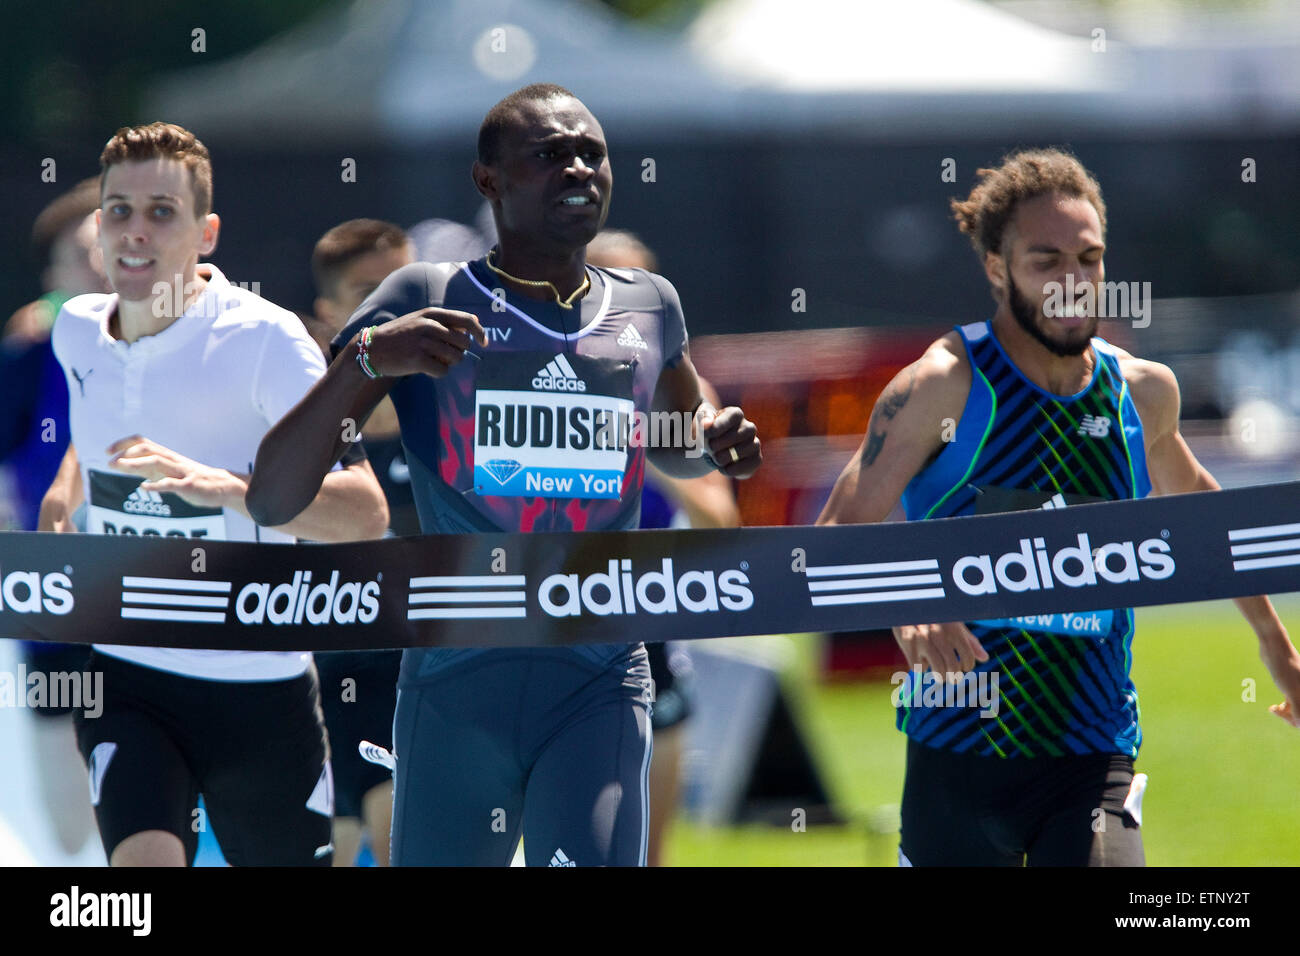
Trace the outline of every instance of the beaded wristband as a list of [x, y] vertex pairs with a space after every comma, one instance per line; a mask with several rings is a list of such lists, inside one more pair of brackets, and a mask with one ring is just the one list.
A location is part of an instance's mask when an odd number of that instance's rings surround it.
[[363, 372], [369, 379], [377, 379], [382, 376], [374, 370], [369, 361], [369, 350], [373, 337], [375, 326], [364, 328], [360, 335], [357, 346], [357, 361]]

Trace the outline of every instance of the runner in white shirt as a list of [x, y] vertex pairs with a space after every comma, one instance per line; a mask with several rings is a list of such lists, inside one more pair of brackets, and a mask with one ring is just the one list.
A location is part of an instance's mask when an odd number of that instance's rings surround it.
[[[207, 150], [191, 133], [175, 125], [158, 123], [119, 130], [101, 155], [100, 245], [114, 293], [79, 296], [65, 304], [53, 331], [54, 350], [68, 378], [72, 445], [42, 507], [42, 530], [71, 531], [70, 516], [82, 499], [88, 504], [88, 532], [180, 536], [195, 539], [293, 542], [296, 534], [319, 542], [379, 537], [387, 526], [387, 506], [367, 463], [358, 460], [332, 472], [308, 511], [281, 529], [258, 528], [242, 502], [260, 438], [325, 371], [319, 351], [295, 315], [229, 283], [216, 267], [197, 263], [216, 246], [220, 220], [211, 211], [211, 167]], [[309, 652], [216, 651], [96, 645], [89, 667], [105, 672], [103, 715], [77, 719], [78, 742], [89, 769], [91, 793], [104, 846], [112, 865], [184, 865], [193, 858], [198, 830], [195, 806], [199, 791], [228, 860], [236, 864], [329, 864], [332, 784], [315, 671]]]

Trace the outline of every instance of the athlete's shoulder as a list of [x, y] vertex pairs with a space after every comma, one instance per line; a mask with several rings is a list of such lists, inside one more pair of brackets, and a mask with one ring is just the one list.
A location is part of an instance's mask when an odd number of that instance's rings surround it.
[[953, 330], [933, 341], [916, 361], [909, 368], [914, 369], [918, 383], [937, 389], [946, 389], [964, 392], [969, 386], [971, 378], [970, 363], [962, 335], [957, 330]]
[[1178, 396], [1178, 385], [1176, 376], [1170, 367], [1161, 363], [1136, 356], [1118, 346], [1114, 345], [1099, 337], [1094, 337], [1093, 342], [1094, 348], [1103, 354], [1113, 356], [1117, 361], [1120, 371], [1132, 391], [1140, 389], [1157, 395]]
[[198, 267], [207, 274], [207, 286], [204, 299], [200, 305], [214, 322], [214, 326], [235, 324], [246, 329], [269, 325], [288, 327], [302, 324], [293, 313], [260, 295], [257, 291], [231, 283], [213, 264], [205, 263]]
[[422, 287], [424, 294], [430, 297], [440, 296], [450, 282], [458, 275], [462, 274], [467, 266], [467, 262], [416, 262], [400, 268], [389, 276], [403, 287], [418, 290]]
[[71, 322], [84, 321], [98, 321], [99, 317], [112, 309], [117, 299], [116, 293], [86, 293], [69, 298], [60, 309], [59, 317], [68, 316]]
[[63, 356], [69, 349], [94, 343], [105, 316], [112, 313], [117, 297], [115, 293], [87, 293], [70, 298], [61, 307], [51, 331], [51, 345], [57, 357]]
[[617, 286], [630, 286], [652, 284], [658, 281], [667, 283], [667, 280], [657, 274], [638, 267], [607, 267], [588, 264], [590, 268], [607, 278], [610, 283]]
[[927, 423], [960, 416], [965, 405], [971, 382], [970, 368], [959, 333], [953, 331], [933, 341], [920, 357], [899, 371], [881, 393], [876, 409], [884, 408], [890, 419], [897, 419], [904, 432], [923, 442], [940, 435], [940, 430], [927, 428]]
[[618, 307], [648, 311], [659, 309], [681, 312], [680, 298], [675, 288], [668, 279], [658, 274], [636, 267], [612, 268], [590, 266], [600, 274], [611, 290], [611, 302]]
[[1128, 386], [1139, 415], [1149, 431], [1158, 434], [1171, 427], [1176, 427], [1179, 417], [1181, 400], [1179, 387], [1175, 373], [1168, 366], [1161, 363], [1136, 357], [1121, 349], [1115, 349], [1121, 373]]
[[380, 304], [383, 310], [398, 316], [419, 308], [443, 305], [448, 293], [448, 287], [457, 276], [465, 274], [463, 262], [432, 262], [418, 261], [403, 266], [388, 275], [380, 284], [368, 299]]

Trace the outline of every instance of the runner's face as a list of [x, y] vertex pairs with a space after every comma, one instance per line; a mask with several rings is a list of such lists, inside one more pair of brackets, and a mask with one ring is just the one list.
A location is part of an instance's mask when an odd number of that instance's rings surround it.
[[408, 244], [396, 249], [378, 250], [366, 253], [350, 261], [340, 273], [335, 294], [326, 300], [329, 314], [318, 316], [339, 331], [368, 295], [392, 272], [414, 261], [413, 248]]
[[74, 228], [70, 227], [60, 234], [51, 247], [49, 267], [43, 277], [46, 288], [76, 295], [91, 292], [104, 292], [108, 290], [103, 268], [103, 258], [98, 245], [98, 230], [94, 213], [90, 213]]
[[[1036, 197], [1020, 204], [1011, 223], [1007, 270], [1008, 307], [1021, 327], [1048, 350], [1059, 356], [1079, 355], [1086, 350], [1100, 323], [1095, 305], [1104, 275], [1104, 247], [1099, 218], [1093, 205], [1085, 199], [1054, 194]], [[1067, 277], [1073, 277], [1073, 301], [1065, 299], [1069, 288]], [[1085, 300], [1085, 286], [1091, 286], [1093, 294], [1091, 304]]]
[[607, 218], [612, 182], [612, 174], [602, 128], [589, 111], [578, 100], [566, 97], [526, 104], [502, 137], [501, 154], [498, 164], [502, 232], [570, 249], [585, 245], [593, 239]]
[[102, 207], [98, 214], [99, 238], [106, 274], [114, 290], [126, 301], [142, 301], [156, 296], [155, 283], [168, 283], [166, 295], [171, 296], [176, 274], [191, 282], [199, 256], [211, 253], [216, 241], [216, 216], [196, 216], [189, 172], [181, 161], [169, 157], [118, 163], [109, 168], [104, 179]]

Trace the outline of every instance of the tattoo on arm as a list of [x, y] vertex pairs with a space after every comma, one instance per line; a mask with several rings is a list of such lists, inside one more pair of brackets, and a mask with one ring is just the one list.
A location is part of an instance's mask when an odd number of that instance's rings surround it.
[[861, 464], [868, 467], [874, 463], [887, 437], [885, 425], [888, 421], [893, 419], [909, 400], [916, 379], [916, 370], [914, 366], [910, 368], [906, 384], [888, 388], [881, 396], [872, 413], [868, 428], [868, 438], [861, 455]]

